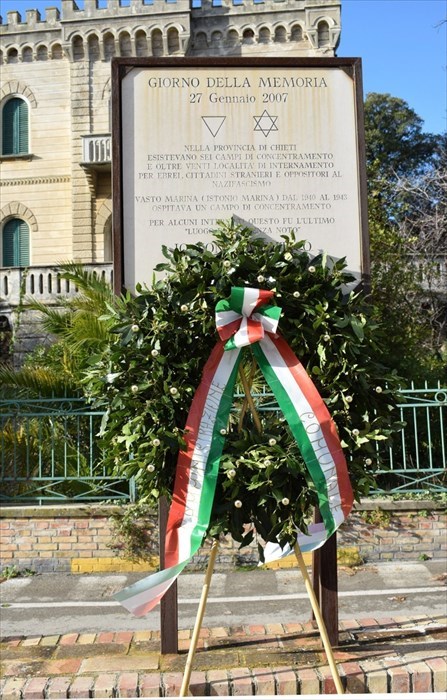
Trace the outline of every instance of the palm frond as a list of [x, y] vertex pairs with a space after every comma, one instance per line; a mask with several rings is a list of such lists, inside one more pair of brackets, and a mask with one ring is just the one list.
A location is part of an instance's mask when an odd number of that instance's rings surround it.
[[36, 367], [24, 367], [18, 370], [14, 370], [6, 365], [0, 365], [0, 396], [3, 398], [9, 398], [34, 395], [38, 397], [48, 397], [70, 395], [78, 393], [78, 385], [64, 372], [54, 369], [40, 366]]

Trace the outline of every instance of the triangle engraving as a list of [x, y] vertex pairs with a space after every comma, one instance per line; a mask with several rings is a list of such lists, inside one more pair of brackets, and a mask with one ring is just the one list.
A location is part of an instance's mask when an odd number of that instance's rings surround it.
[[216, 137], [220, 130], [227, 116], [220, 117], [214, 116], [208, 116], [206, 117], [201, 117], [204, 123], [210, 132], [213, 137]]

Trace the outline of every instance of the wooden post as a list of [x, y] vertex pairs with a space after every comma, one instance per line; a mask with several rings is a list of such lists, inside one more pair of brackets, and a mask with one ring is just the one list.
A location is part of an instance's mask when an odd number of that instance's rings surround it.
[[[321, 601], [320, 594], [320, 583], [321, 561], [321, 548], [312, 551], [312, 580], [313, 588], [317, 601], [320, 606]], [[318, 507], [315, 507], [314, 512], [314, 523], [316, 524], [322, 521], [320, 512]], [[312, 610], [312, 619], [315, 620], [315, 617]], [[324, 612], [322, 610], [323, 616], [324, 620]]]
[[182, 685], [180, 690], [179, 697], [186, 697], [190, 681], [192, 666], [197, 646], [200, 631], [205, 611], [208, 594], [217, 553], [219, 545], [219, 540], [214, 539], [209, 558], [205, 579], [203, 586], [198, 610], [192, 636], [187, 659], [185, 667]]
[[337, 544], [336, 533], [334, 533], [321, 548], [320, 589], [320, 603], [323, 617], [330, 641], [332, 646], [337, 646], [339, 641], [338, 620], [338, 583], [337, 560]]
[[328, 637], [327, 632], [319, 606], [311, 582], [299, 545], [295, 543], [294, 550], [298, 563], [306, 588], [317, 623], [322, 641], [326, 654], [338, 695], [343, 695], [344, 691], [335, 661], [332, 648]]
[[[314, 550], [312, 560], [313, 589], [319, 603], [323, 618], [328, 634], [332, 646], [338, 646], [339, 638], [338, 597], [337, 545], [336, 538], [336, 532], [321, 548]], [[320, 511], [316, 508], [313, 522], [318, 523], [322, 522]]]
[[[162, 598], [160, 602], [160, 628], [161, 654], [178, 654], [178, 610], [177, 581], [175, 581]], [[167, 501], [164, 497], [159, 500], [159, 532], [160, 554], [160, 569], [165, 568], [165, 542], [166, 528], [169, 510]]]

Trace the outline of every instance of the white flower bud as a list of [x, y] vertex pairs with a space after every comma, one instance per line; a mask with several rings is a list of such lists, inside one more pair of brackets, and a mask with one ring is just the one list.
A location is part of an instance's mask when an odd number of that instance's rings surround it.
[[237, 500], [234, 502], [234, 506], [239, 509], [242, 507], [242, 502], [240, 500]]
[[293, 296], [294, 298], [298, 298], [300, 297], [300, 293], [299, 291], [295, 291], [294, 293], [293, 291]]
[[372, 459], [368, 458], [366, 459], [365, 460], [365, 465], [370, 466], [372, 465]]
[[236, 475], [236, 471], [235, 469], [231, 469], [228, 471], [228, 475], [230, 478], [234, 478]]
[[314, 273], [316, 270], [317, 269], [313, 266], [309, 266], [308, 270], [310, 273]]
[[347, 396], [346, 397], [346, 401], [347, 403], [351, 403], [353, 401], [353, 397], [349, 395]]
[[187, 312], [188, 310], [188, 306], [186, 304], [182, 304], [180, 308], [181, 311], [183, 312]]
[[288, 498], [286, 497], [284, 497], [281, 501], [281, 503], [285, 506], [289, 505], [290, 502]]
[[138, 393], [139, 389], [138, 385], [132, 385], [131, 388], [131, 392], [135, 394]]
[[269, 440], [269, 445], [272, 446], [276, 445], [276, 439], [272, 438], [270, 439]]
[[152, 357], [157, 357], [159, 354], [158, 350], [156, 349], [152, 349], [151, 354]]
[[151, 473], [155, 471], [155, 466], [153, 464], [149, 464], [149, 466], [148, 464], [146, 468], [147, 470], [147, 471]]
[[265, 279], [263, 275], [259, 275], [257, 278], [257, 282], [259, 283], [263, 283], [265, 280]]
[[377, 386], [375, 389], [376, 393], [382, 393], [383, 390], [381, 386]]
[[152, 441], [152, 445], [155, 447], [161, 446], [159, 445], [161, 444], [159, 439], [158, 438], [154, 438]]
[[323, 340], [326, 342], [329, 342], [330, 338], [330, 335], [326, 334], [323, 336]]
[[171, 387], [169, 391], [170, 391], [171, 395], [174, 396], [178, 394], [178, 389], [175, 387]]
[[132, 332], [136, 332], [135, 333], [139, 331], [139, 326], [137, 324], [133, 324], [131, 327]]
[[269, 460], [265, 460], [264, 465], [267, 468], [271, 466], [271, 461]]
[[231, 262], [227, 260], [223, 261], [223, 267], [228, 269], [229, 268], [231, 267]]
[[356, 438], [360, 433], [361, 432], [357, 429], [353, 429], [352, 432], [352, 433]]
[[219, 429], [221, 430], [219, 431], [221, 435], [226, 435], [227, 433], [226, 429], [225, 428], [221, 428], [223, 429]]

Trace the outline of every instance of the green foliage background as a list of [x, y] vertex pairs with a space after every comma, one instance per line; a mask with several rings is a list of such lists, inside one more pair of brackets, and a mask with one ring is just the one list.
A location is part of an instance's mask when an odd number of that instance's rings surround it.
[[[354, 279], [346, 272], [344, 261], [333, 262], [324, 254], [312, 259], [305, 250], [305, 243], [288, 236], [281, 243], [256, 239], [250, 229], [223, 222], [215, 233], [213, 250], [200, 243], [188, 245], [183, 249], [165, 250], [166, 262], [157, 267], [158, 278], [150, 289], [140, 288], [136, 296], [129, 295], [105, 319], [115, 336], [105, 352], [91, 357], [85, 385], [88, 394], [101, 406], [108, 407], [100, 435], [107, 450], [108, 469], [118, 474], [136, 477], [140, 500], [155, 506], [161, 494], [171, 498], [177, 450], [183, 443], [183, 427], [205, 363], [217, 339], [213, 309], [220, 299], [229, 297], [232, 285], [274, 289], [276, 302], [284, 311], [278, 327], [314, 381], [335, 420], [345, 449], [356, 497], [369, 493], [377, 466], [377, 444], [388, 439], [399, 426], [394, 411], [397, 377], [381, 364], [381, 334], [363, 292], [348, 290]], [[243, 528], [250, 523], [265, 540], [294, 541], [295, 526], [304, 527], [318, 498], [297, 447], [281, 415], [263, 411], [263, 433], [257, 433], [249, 411], [240, 425], [237, 410], [229, 424], [209, 534], [230, 532], [235, 539], [247, 544], [254, 535]], [[252, 365], [250, 349], [245, 349], [247, 369]], [[253, 392], [262, 381], [255, 375]]]

